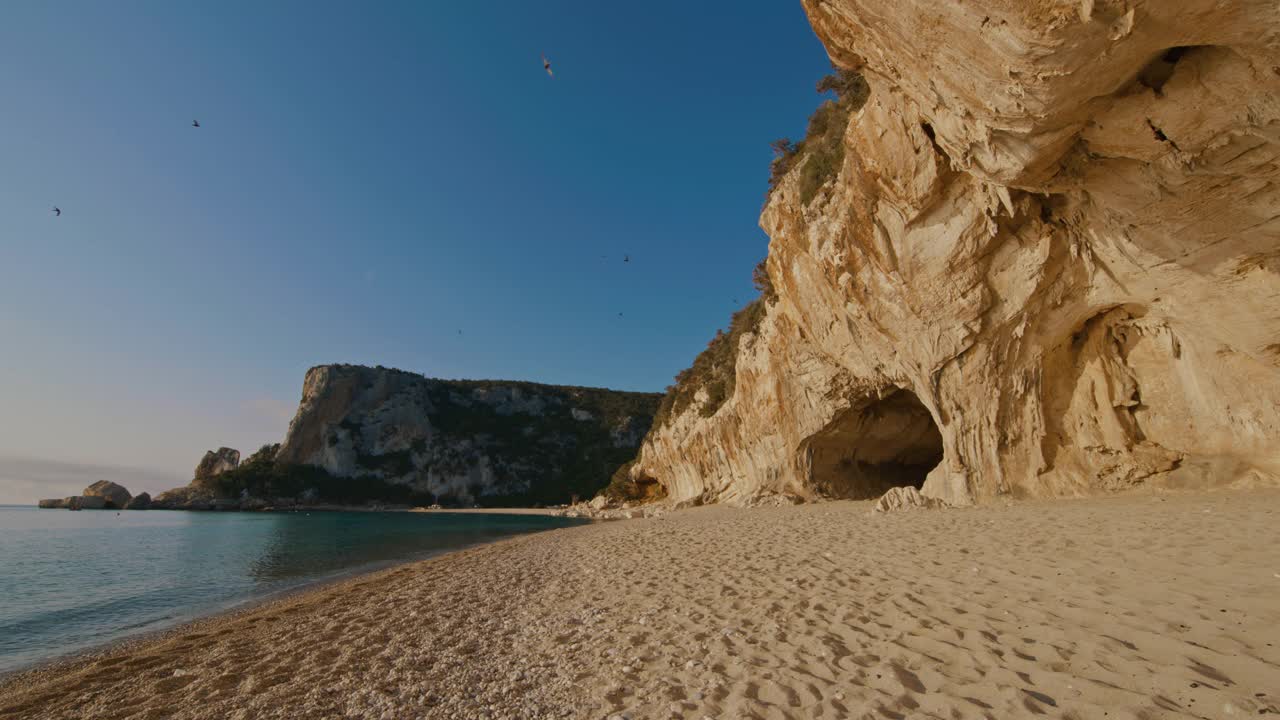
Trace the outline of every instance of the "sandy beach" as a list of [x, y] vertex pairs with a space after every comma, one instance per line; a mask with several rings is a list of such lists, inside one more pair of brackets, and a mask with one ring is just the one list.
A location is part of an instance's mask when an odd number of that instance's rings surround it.
[[597, 524], [520, 537], [357, 578], [234, 615], [204, 621], [157, 639], [11, 678], [0, 689], [0, 716], [7, 718], [839, 718], [1229, 718], [1280, 713], [1280, 491], [1256, 491], [1019, 503], [985, 508], [872, 515], [869, 503], [841, 502], [777, 508], [697, 508], [659, 518]]

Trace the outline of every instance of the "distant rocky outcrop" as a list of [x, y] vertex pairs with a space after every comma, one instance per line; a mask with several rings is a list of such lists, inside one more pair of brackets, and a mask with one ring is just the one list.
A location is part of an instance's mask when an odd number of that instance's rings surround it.
[[[672, 501], [741, 502], [765, 494], [874, 499], [888, 484], [959, 504], [1013, 497], [1076, 496], [1146, 488], [1280, 483], [1280, 116], [1280, 34], [1280, 5], [1262, 2], [802, 0], [810, 20], [836, 66], [865, 78], [865, 89], [822, 107], [802, 144], [785, 143], [761, 224], [770, 237], [764, 310], [734, 336], [731, 351], [694, 365], [709, 382], [683, 384], [669, 419], [652, 430], [631, 473], [635, 480], [662, 484]], [[727, 369], [731, 382], [706, 369]]]
[[215, 509], [217, 499], [228, 500], [220, 497], [220, 477], [241, 468], [240, 451], [226, 446], [205, 452], [195, 469], [192, 481], [186, 486], [162, 492], [149, 502], [149, 509], [170, 509], [203, 510]]
[[240, 451], [226, 447], [222, 447], [217, 450], [207, 451], [198, 464], [193, 475], [193, 482], [204, 483], [224, 473], [237, 468], [240, 463]]
[[133, 497], [125, 487], [113, 482], [102, 480], [94, 483], [85, 488], [81, 495], [50, 499], [42, 499], [38, 501], [38, 507], [44, 509], [68, 509], [72, 510], [91, 509], [124, 509], [130, 506]]
[[103, 498], [105, 502], [105, 507], [111, 509], [122, 509], [126, 507], [132, 498], [130, 492], [122, 486], [111, 481], [101, 480], [90, 485], [82, 492], [83, 496], [94, 496]]
[[95, 509], [107, 509], [107, 502], [106, 498], [99, 496], [83, 496], [73, 496], [66, 499], [66, 508], [72, 510]]
[[151, 505], [152, 499], [149, 493], [143, 492], [130, 499], [124, 507], [130, 510], [142, 510], [149, 509]]
[[282, 444], [265, 446], [241, 463], [238, 452], [227, 448], [205, 454], [190, 485], [157, 495], [152, 507], [194, 509], [261, 509], [323, 504], [470, 505], [554, 504], [595, 495], [619, 465], [631, 459], [652, 422], [661, 395], [502, 381], [437, 380], [398, 370], [346, 365], [324, 365], [307, 371], [300, 407]]

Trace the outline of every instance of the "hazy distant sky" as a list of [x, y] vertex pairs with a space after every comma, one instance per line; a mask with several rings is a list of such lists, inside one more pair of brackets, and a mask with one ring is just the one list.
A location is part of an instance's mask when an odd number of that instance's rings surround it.
[[[767, 239], [758, 228], [773, 138], [799, 135], [818, 100], [812, 86], [830, 67], [796, 0], [658, 0], [646, 3], [580, 2], [64, 2], [12, 0], [0, 16], [0, 502], [30, 502], [42, 494], [32, 483], [113, 466], [135, 493], [185, 482], [204, 450], [226, 444], [247, 452], [282, 438], [308, 366], [332, 362], [379, 364], [445, 377], [496, 378], [660, 391], [751, 296], [750, 269], [766, 252]], [[541, 52], [554, 62], [554, 80], [542, 73]], [[29, 459], [63, 462], [33, 471]]]

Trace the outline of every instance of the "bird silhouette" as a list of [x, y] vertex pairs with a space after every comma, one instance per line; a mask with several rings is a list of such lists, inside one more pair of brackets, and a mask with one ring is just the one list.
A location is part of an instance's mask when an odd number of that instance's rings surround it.
[[56, 217], [60, 217], [62, 211], [57, 206], [53, 206], [52, 211]]
[[192, 125], [193, 127], [197, 128], [201, 127], [200, 122], [199, 124], [198, 120], [193, 120]]
[[630, 262], [630, 258], [628, 253], [627, 255], [624, 255], [624, 263], [628, 263]]
[[550, 62], [544, 54], [542, 54], [542, 61], [544, 69], [550, 77], [554, 77]]

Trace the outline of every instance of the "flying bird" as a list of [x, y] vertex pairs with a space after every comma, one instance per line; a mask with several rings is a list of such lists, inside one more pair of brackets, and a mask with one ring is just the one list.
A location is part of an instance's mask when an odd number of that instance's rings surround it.
[[193, 127], [197, 128], [201, 127], [200, 122], [199, 124], [198, 120], [193, 120], [192, 125]]
[[542, 54], [542, 61], [544, 69], [550, 77], [554, 77], [550, 62], [544, 54]]
[[630, 258], [628, 253], [627, 255], [624, 255], [624, 263], [628, 263], [630, 262]]
[[52, 211], [56, 217], [60, 217], [62, 211], [57, 206], [53, 206]]

